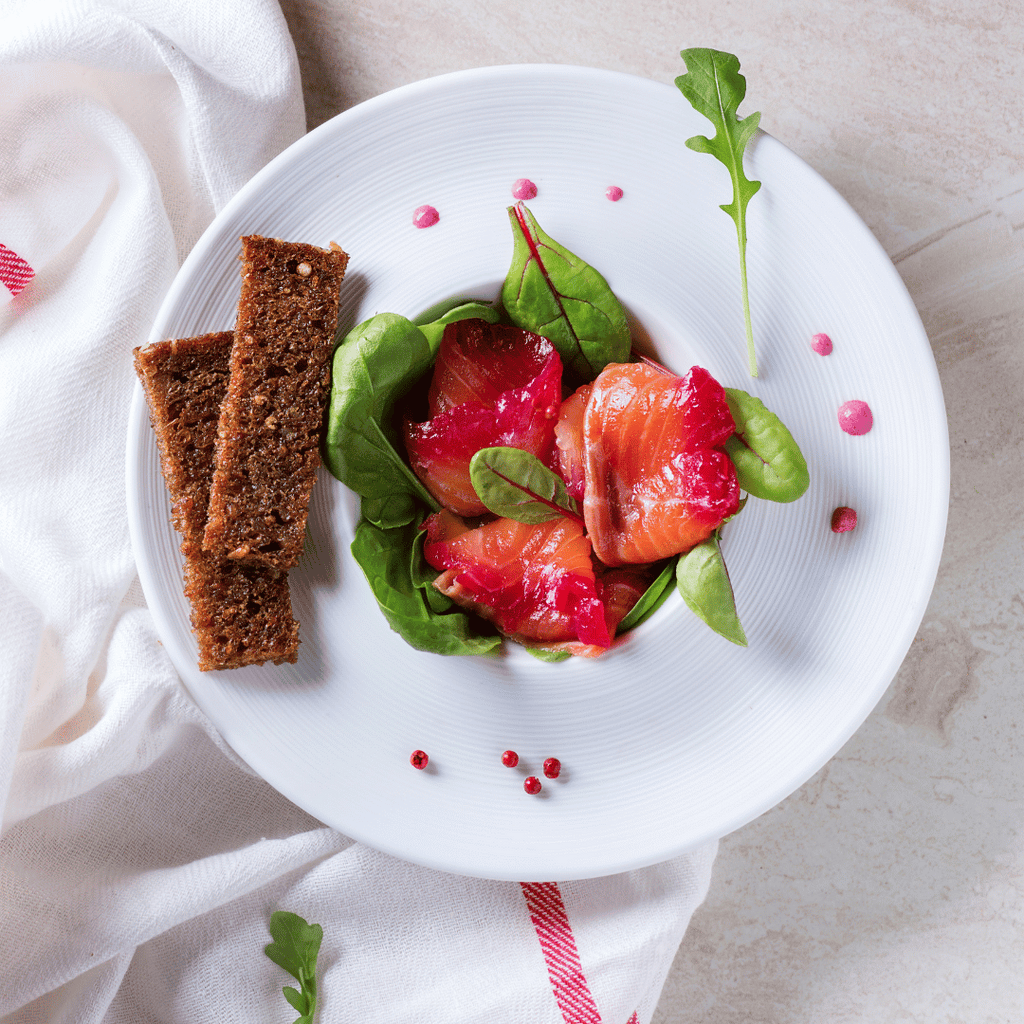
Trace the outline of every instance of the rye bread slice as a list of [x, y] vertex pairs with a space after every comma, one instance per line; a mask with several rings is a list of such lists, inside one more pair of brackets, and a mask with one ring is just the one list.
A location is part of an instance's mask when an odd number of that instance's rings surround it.
[[339, 291], [349, 257], [339, 248], [326, 249], [259, 236], [242, 237], [242, 285], [230, 362], [230, 378], [218, 425], [215, 467], [203, 547], [210, 553], [239, 562], [285, 570], [297, 564], [302, 551], [310, 499], [320, 461], [320, 442], [330, 382], [330, 364], [337, 324]]
[[182, 538], [181, 549], [184, 556], [184, 591], [191, 605], [191, 622], [199, 647], [199, 668], [204, 671], [297, 660], [298, 626], [292, 615], [287, 574], [269, 567], [244, 565], [206, 553], [202, 548], [220, 409], [227, 386], [233, 333], [223, 332], [204, 336], [160, 342], [134, 350], [135, 367], [145, 393], [158, 446], [162, 473], [171, 498], [171, 521]]

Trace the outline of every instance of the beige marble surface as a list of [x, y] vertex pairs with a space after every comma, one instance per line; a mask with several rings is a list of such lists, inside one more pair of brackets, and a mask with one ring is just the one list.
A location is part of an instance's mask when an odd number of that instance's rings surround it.
[[620, 70], [668, 82], [683, 70], [679, 49], [709, 45], [738, 54], [763, 126], [827, 178], [855, 207], [891, 255], [921, 313], [940, 370], [949, 417], [952, 481], [947, 539], [933, 598], [905, 663], [874, 713], [841, 752], [799, 791], [754, 823], [723, 839], [711, 891], [680, 948], [655, 1017], [656, 1024], [834, 1024], [847, 1021], [981, 1024], [1024, 1020], [1024, 375], [1024, 6], [995, 0], [706, 0], [612, 3], [608, 0], [448, 0], [334, 0], [283, 0], [300, 58], [310, 127], [368, 97], [419, 78], [468, 67], [517, 62], [573, 63]]

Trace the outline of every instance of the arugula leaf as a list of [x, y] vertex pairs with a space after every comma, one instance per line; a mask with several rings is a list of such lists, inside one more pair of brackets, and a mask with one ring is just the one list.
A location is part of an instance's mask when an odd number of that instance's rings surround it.
[[583, 522], [576, 502], [568, 494], [564, 481], [531, 453], [511, 447], [496, 446], [479, 450], [472, 458], [469, 465], [470, 478], [477, 495], [490, 512], [525, 524], [538, 524], [563, 516]]
[[470, 617], [431, 586], [438, 574], [437, 570], [429, 570], [422, 559], [422, 541], [418, 543], [419, 521], [384, 530], [364, 518], [357, 526], [351, 550], [367, 579], [381, 610], [392, 629], [414, 648], [432, 653], [455, 655], [475, 655], [491, 653], [501, 645], [501, 638], [496, 635], [480, 636], [472, 627]]
[[739, 389], [725, 388], [725, 394], [736, 428], [736, 433], [728, 438], [724, 447], [736, 469], [740, 487], [756, 497], [779, 502], [791, 502], [802, 496], [809, 486], [809, 474], [806, 462], [799, 447], [789, 431], [775, 413], [765, 407], [761, 400]]
[[282, 990], [288, 1002], [301, 1015], [294, 1024], [311, 1024], [316, 1007], [316, 963], [323, 935], [322, 927], [318, 924], [308, 924], [304, 919], [293, 913], [285, 911], [276, 911], [270, 917], [269, 931], [274, 941], [266, 946], [264, 952], [273, 962], [284, 969], [300, 983], [300, 991], [287, 985]]
[[676, 567], [677, 588], [688, 607], [716, 632], [738, 646], [747, 646], [746, 637], [737, 615], [733, 590], [720, 548], [719, 530], [707, 539], [679, 557]]
[[737, 112], [746, 92], [745, 78], [739, 72], [740, 62], [733, 54], [706, 48], [692, 48], [680, 51], [688, 72], [676, 78], [675, 84], [695, 109], [710, 120], [717, 131], [713, 139], [698, 135], [686, 140], [687, 147], [694, 151], [714, 155], [729, 171], [733, 185], [733, 200], [720, 207], [735, 221], [739, 247], [742, 296], [750, 373], [754, 378], [758, 376], [748, 296], [746, 254], [746, 208], [750, 199], [760, 188], [760, 181], [746, 179], [743, 168], [743, 153], [760, 122], [760, 111], [740, 120]]
[[501, 291], [502, 302], [509, 317], [516, 326], [544, 336], [552, 342], [570, 372], [583, 380], [592, 380], [608, 362], [626, 362], [630, 352], [630, 332], [624, 309], [600, 273], [545, 233], [525, 204], [520, 203], [508, 208], [513, 234], [513, 258]]

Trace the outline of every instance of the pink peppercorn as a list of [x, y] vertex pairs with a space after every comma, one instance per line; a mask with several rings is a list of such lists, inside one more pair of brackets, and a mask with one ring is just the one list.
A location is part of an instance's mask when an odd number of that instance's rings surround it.
[[415, 750], [410, 757], [410, 762], [414, 768], [421, 770], [427, 767], [429, 760], [428, 754], [421, 750]]
[[545, 760], [543, 764], [543, 772], [546, 777], [552, 779], [557, 778], [561, 771], [561, 762], [556, 758], [552, 757]]
[[840, 506], [833, 511], [831, 519], [831, 530], [835, 533], [840, 533], [852, 531], [857, 526], [857, 513], [852, 507]]
[[501, 759], [503, 764], [507, 767], [516, 767], [519, 762], [519, 756], [514, 750], [507, 750], [503, 752]]
[[540, 792], [542, 788], [540, 780], [534, 776], [530, 776], [524, 780], [524, 790], [529, 794], [534, 795]]

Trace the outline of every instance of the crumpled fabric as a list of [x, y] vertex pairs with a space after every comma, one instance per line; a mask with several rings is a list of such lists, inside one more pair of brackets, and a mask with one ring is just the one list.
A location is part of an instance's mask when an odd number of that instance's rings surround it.
[[[690, 916], [707, 892], [716, 845], [655, 867], [554, 888], [567, 919], [546, 942], [520, 885], [454, 876], [421, 868], [353, 842], [291, 804], [239, 761], [184, 690], [160, 643], [138, 582], [127, 527], [124, 462], [128, 413], [134, 382], [131, 349], [144, 342], [178, 266], [219, 209], [255, 172], [306, 130], [296, 53], [274, 0], [53, 0], [16, 1], [4, 10], [0, 47], [0, 786], [0, 1018], [9, 1022], [284, 1021], [295, 1018], [280, 989], [293, 981], [263, 954], [270, 913], [283, 907], [323, 926], [317, 1020], [378, 1022], [649, 1021]], [[567, 975], [556, 961], [567, 941], [576, 960]]]

